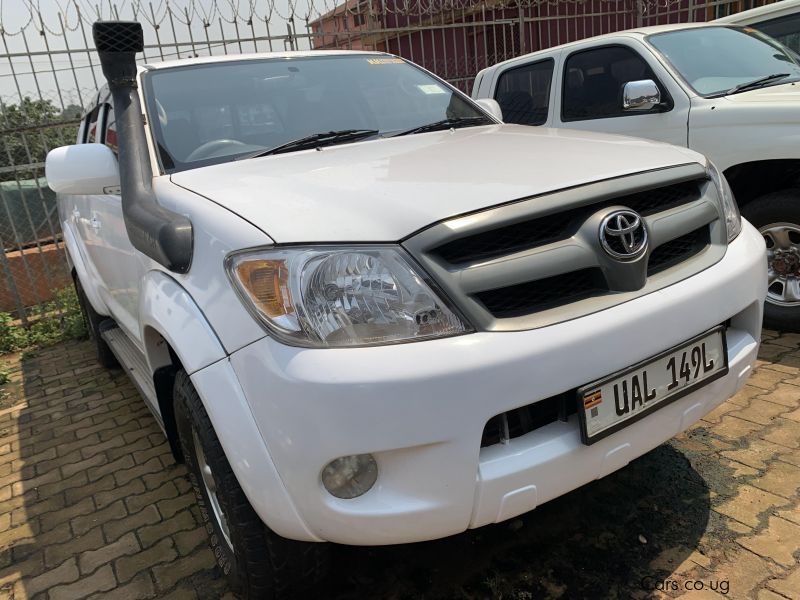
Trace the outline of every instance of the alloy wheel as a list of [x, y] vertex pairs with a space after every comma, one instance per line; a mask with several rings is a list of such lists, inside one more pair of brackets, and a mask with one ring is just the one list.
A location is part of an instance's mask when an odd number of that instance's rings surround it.
[[232, 553], [234, 550], [231, 540], [231, 536], [227, 518], [220, 504], [216, 490], [216, 482], [211, 468], [207, 461], [198, 437], [193, 427], [192, 432], [195, 455], [202, 480], [212, 510], [213, 516], [221, 531], [227, 545]]
[[800, 305], [800, 225], [788, 223], [774, 223], [760, 227], [760, 231], [763, 236], [767, 245], [768, 265], [768, 288], [767, 301], [780, 306], [795, 306]]

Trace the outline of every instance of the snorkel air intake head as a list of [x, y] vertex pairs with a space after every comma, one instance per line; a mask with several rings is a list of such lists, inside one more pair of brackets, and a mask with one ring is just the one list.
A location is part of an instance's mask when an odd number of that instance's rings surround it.
[[135, 57], [144, 47], [141, 23], [130, 21], [101, 21], [93, 23], [93, 37], [104, 75], [113, 99], [117, 130], [122, 209], [128, 237], [135, 248], [170, 270], [179, 273], [187, 273], [191, 265], [193, 246], [192, 224], [186, 216], [169, 210], [158, 204], [152, 188], [152, 172], [136, 80], [137, 70]]
[[100, 60], [103, 72], [109, 84], [128, 85], [136, 85], [136, 69], [135, 55], [144, 50], [143, 31], [140, 23], [129, 21], [101, 21], [93, 24], [93, 35], [95, 44]]

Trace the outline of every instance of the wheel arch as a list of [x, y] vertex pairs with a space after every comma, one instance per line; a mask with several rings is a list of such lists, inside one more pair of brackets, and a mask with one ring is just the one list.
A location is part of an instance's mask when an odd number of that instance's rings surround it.
[[759, 197], [781, 190], [800, 186], [800, 157], [791, 159], [775, 159], [751, 161], [737, 164], [726, 169], [724, 173], [733, 191], [739, 206], [743, 207]]
[[177, 426], [175, 419], [173, 396], [173, 388], [176, 376], [179, 370], [184, 368], [180, 359], [170, 344], [158, 330], [151, 326], [146, 326], [143, 333], [143, 340], [148, 363], [151, 369], [155, 392], [162, 424], [175, 461], [183, 464], [184, 460], [178, 437]]
[[189, 375], [226, 356], [226, 352], [202, 312], [182, 286], [170, 276], [160, 271], [151, 271], [145, 276], [140, 297], [141, 337], [143, 348], [152, 377], [162, 423], [175, 459], [180, 462], [183, 458], [178, 441], [174, 412], [172, 392], [176, 374], [183, 368]]
[[173, 405], [173, 386], [177, 372], [182, 368], [188, 374], [201, 399], [232, 468], [250, 503], [268, 527], [283, 537], [307, 541], [322, 541], [308, 529], [298, 513], [282, 482], [235, 374], [222, 344], [201, 310], [181, 284], [164, 271], [153, 270], [145, 275], [139, 302], [140, 306], [141, 339], [154, 382], [161, 417], [173, 452], [178, 460], [182, 460]]

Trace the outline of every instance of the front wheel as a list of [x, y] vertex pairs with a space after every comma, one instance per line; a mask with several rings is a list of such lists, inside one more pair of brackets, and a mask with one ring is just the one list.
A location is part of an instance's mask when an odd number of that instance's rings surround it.
[[198, 394], [185, 371], [180, 370], [176, 375], [173, 391], [175, 416], [181, 447], [203, 522], [209, 537], [209, 543], [219, 566], [234, 587], [244, 598], [259, 599], [302, 598], [323, 576], [327, 568], [327, 544], [297, 542], [280, 537], [265, 526], [249, 503], [232, 470]]
[[768, 194], [753, 201], [744, 207], [742, 213], [763, 235], [767, 246], [768, 262], [768, 291], [765, 306], [765, 327], [784, 331], [800, 331], [800, 187]]

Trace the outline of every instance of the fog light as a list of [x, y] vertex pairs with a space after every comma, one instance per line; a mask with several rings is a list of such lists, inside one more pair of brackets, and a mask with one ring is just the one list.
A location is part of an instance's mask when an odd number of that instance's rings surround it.
[[335, 497], [346, 499], [350, 499], [360, 496], [369, 491], [376, 481], [378, 473], [377, 463], [371, 453], [341, 457], [330, 462], [322, 471], [322, 482], [327, 491]]

